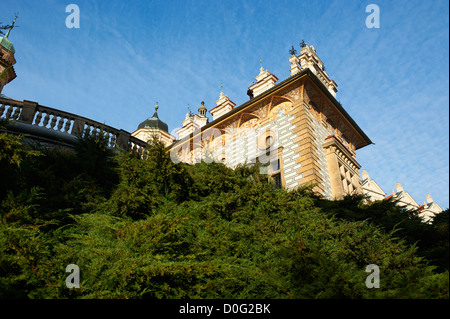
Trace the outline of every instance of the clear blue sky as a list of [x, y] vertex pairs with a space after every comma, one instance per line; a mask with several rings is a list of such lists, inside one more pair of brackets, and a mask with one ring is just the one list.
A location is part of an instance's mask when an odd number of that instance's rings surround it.
[[[292, 44], [298, 50], [301, 39], [315, 47], [328, 72], [338, 85], [337, 99], [375, 144], [359, 150], [356, 156], [359, 162], [389, 195], [398, 180], [420, 205], [428, 192], [443, 209], [449, 207], [449, 7], [446, 0], [422, 1], [363, 1], [359, 0], [317, 1], [214, 1], [152, 1], [0, 0], [0, 22], [10, 23], [16, 11], [20, 12], [16, 27], [9, 37], [16, 49], [16, 79], [4, 88], [3, 95], [20, 100], [29, 100], [77, 114], [132, 132], [140, 122], [153, 114], [155, 102], [160, 103], [159, 115], [169, 126], [170, 131], [178, 128], [186, 113], [188, 104], [195, 112], [203, 99], [208, 110], [214, 106], [221, 89], [238, 105], [247, 100], [246, 90], [259, 72], [259, 61], [282, 81], [289, 76], [289, 50]], [[380, 29], [366, 29], [366, 6], [372, 2], [380, 7]], [[66, 29], [66, 5], [76, 3], [80, 9], [80, 29]]]

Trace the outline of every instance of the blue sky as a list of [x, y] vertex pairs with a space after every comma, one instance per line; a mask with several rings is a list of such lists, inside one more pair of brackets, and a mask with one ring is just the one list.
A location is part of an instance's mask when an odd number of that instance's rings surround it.
[[[153, 114], [155, 102], [159, 103], [159, 115], [169, 126], [170, 132], [179, 127], [189, 106], [195, 112], [203, 100], [208, 110], [214, 106], [223, 85], [223, 90], [238, 106], [248, 100], [246, 92], [259, 71], [260, 63], [282, 81], [289, 76], [289, 50], [292, 44], [299, 52], [299, 43], [302, 39], [315, 47], [329, 74], [338, 83], [337, 99], [375, 144], [357, 151], [357, 160], [389, 195], [399, 181], [420, 205], [428, 192], [443, 209], [449, 207], [449, 6], [446, 0], [422, 1], [352, 1], [348, 0], [326, 1], [267, 1], [200, 1], [120, 1], [0, 0], [0, 21], [8, 24], [19, 11], [18, 27], [9, 36], [16, 49], [16, 79], [5, 87], [2, 93], [12, 98], [32, 101], [87, 117], [117, 128], [133, 132], [138, 124]], [[65, 24], [66, 16], [65, 8], [72, 2], [80, 7], [80, 29], [68, 29]], [[372, 3], [380, 7], [380, 29], [368, 29], [365, 24], [367, 5]]]

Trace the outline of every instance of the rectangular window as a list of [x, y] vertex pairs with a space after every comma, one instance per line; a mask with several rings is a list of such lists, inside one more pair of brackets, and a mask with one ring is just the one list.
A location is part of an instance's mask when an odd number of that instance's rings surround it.
[[272, 172], [274, 172], [279, 171], [281, 167], [280, 166], [280, 160], [278, 159], [274, 160], [276, 161], [271, 161], [271, 168]]
[[258, 163], [264, 163], [259, 167], [261, 168], [260, 173], [268, 175], [268, 179], [274, 181], [276, 187], [279, 188], [283, 187], [283, 177], [281, 153], [282, 148], [280, 148], [277, 154], [278, 156], [271, 154], [271, 156], [267, 156], [267, 154], [264, 154], [256, 158], [253, 162]]

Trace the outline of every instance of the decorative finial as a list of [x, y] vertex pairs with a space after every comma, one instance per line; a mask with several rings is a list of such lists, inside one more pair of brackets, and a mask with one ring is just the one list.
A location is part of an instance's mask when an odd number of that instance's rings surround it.
[[5, 38], [9, 38], [8, 37], [11, 31], [14, 27], [15, 22], [18, 16], [18, 14], [16, 14], [14, 19], [12, 23], [9, 27], [7, 32], [5, 36]]
[[264, 73], [264, 70], [262, 64], [262, 60], [261, 57], [259, 63], [260, 61], [260, 75], [263, 71]]
[[223, 83], [221, 83], [221, 90], [219, 98], [220, 98], [224, 97], [223, 88]]
[[158, 103], [159, 102], [156, 102], [155, 109], [156, 112], [159, 108]]
[[296, 55], [297, 53], [297, 52], [294, 48], [294, 46], [292, 46], [292, 47], [289, 51], [290, 54], [292, 55]]
[[304, 48], [306, 45], [305, 41], [302, 39], [302, 42], [300, 44], [301, 48]]

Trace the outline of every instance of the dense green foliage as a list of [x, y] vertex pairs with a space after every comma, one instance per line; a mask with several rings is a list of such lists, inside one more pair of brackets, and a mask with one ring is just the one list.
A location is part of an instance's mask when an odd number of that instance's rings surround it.
[[[289, 192], [274, 187], [256, 166], [231, 169], [217, 163], [189, 165], [172, 163], [162, 144], [155, 142], [149, 146], [150, 156], [145, 161], [132, 154], [113, 152], [105, 147], [100, 135], [83, 138], [75, 151], [32, 149], [22, 146], [18, 137], [0, 133], [0, 297], [7, 298], [448, 298], [448, 210], [432, 224], [423, 224], [414, 212], [404, 212], [388, 201], [365, 205], [360, 197], [351, 197], [338, 201], [327, 201], [313, 194], [308, 187]], [[79, 265], [81, 275], [80, 288], [67, 289], [65, 267], [70, 264]], [[376, 263], [380, 269], [380, 288], [367, 289], [365, 266]]]

